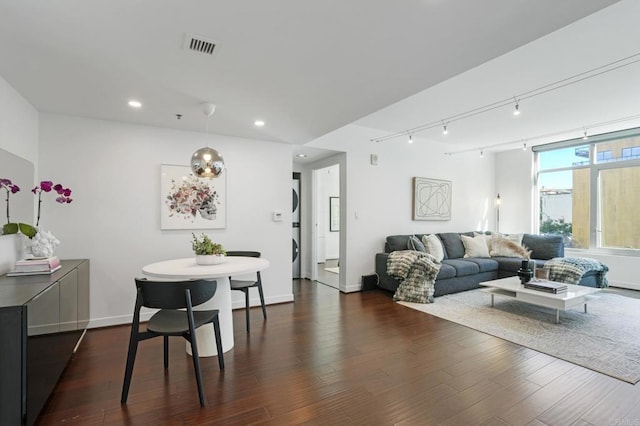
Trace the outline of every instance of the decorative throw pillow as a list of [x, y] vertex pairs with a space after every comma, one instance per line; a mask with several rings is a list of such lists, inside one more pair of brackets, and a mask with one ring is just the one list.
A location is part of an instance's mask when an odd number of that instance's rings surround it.
[[509, 234], [493, 233], [491, 236], [490, 240], [493, 238], [502, 238], [513, 242], [519, 245], [522, 245], [523, 235], [522, 233], [513, 234]]
[[435, 257], [438, 262], [441, 262], [444, 258], [444, 250], [441, 242], [439, 238], [434, 234], [424, 235], [422, 238], [422, 242], [424, 245], [425, 251]]
[[464, 235], [460, 235], [465, 249], [464, 257], [475, 257], [477, 258], [490, 257], [488, 247], [484, 236], [480, 236], [472, 237]]
[[413, 250], [422, 252], [426, 252], [426, 249], [422, 242], [415, 235], [411, 235], [408, 240], [407, 247], [409, 250]]
[[486, 234], [482, 233], [474, 232], [473, 234], [474, 238], [478, 238], [485, 241], [485, 245], [486, 244], [489, 251], [490, 251], [491, 247], [490, 248], [491, 235]]
[[491, 245], [490, 255], [493, 257], [516, 257], [520, 258], [529, 259], [531, 252], [521, 245], [511, 240], [497, 236], [491, 237], [490, 247]]

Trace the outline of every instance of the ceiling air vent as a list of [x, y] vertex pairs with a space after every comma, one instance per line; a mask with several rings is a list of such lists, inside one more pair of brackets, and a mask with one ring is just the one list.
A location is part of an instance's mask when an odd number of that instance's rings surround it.
[[209, 40], [201, 36], [196, 35], [187, 33], [185, 37], [184, 49], [195, 52], [213, 55], [215, 47], [215, 43], [211, 40]]

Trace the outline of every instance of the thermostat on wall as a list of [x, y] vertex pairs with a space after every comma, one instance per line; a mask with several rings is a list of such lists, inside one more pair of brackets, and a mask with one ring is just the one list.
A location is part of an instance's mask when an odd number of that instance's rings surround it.
[[283, 220], [283, 212], [281, 211], [274, 211], [273, 214], [273, 221], [278, 222], [279, 222]]

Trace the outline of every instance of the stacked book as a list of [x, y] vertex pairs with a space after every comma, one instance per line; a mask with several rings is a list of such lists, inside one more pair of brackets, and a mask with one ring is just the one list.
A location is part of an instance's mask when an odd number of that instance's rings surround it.
[[555, 294], [559, 294], [566, 293], [568, 289], [567, 285], [560, 283], [548, 281], [531, 281], [524, 284], [524, 288], [533, 290], [542, 291]]
[[59, 259], [56, 255], [51, 257], [28, 258], [17, 261], [13, 270], [7, 273], [7, 276], [16, 276], [33, 275], [50, 274], [61, 268], [61, 264]]

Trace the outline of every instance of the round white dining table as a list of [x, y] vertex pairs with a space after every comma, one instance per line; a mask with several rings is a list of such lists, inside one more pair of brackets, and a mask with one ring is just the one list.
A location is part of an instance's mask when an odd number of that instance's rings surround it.
[[[213, 265], [197, 265], [195, 257], [169, 260], [155, 263], [144, 266], [142, 270], [143, 274], [149, 278], [161, 280], [208, 279], [215, 279], [217, 283], [217, 289], [213, 298], [198, 307], [203, 310], [218, 309], [223, 351], [228, 352], [234, 345], [232, 307], [229, 277], [239, 275], [249, 274], [264, 270], [269, 267], [270, 263], [267, 259], [251, 257], [227, 256], [222, 263]], [[217, 356], [217, 351], [212, 324], [208, 324], [196, 329], [199, 357]], [[190, 343], [186, 342], [187, 352], [191, 353]]]

